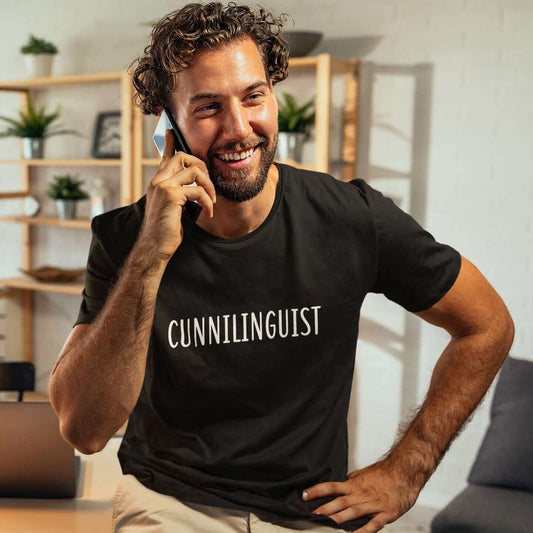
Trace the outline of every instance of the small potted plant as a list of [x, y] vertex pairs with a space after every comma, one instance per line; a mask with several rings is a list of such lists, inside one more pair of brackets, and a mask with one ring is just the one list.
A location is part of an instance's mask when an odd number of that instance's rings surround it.
[[54, 180], [48, 183], [47, 191], [47, 195], [51, 198], [55, 200], [59, 218], [63, 220], [72, 220], [76, 218], [76, 209], [78, 201], [88, 199], [89, 195], [79, 187], [84, 182], [75, 178], [78, 178], [69, 174], [64, 175], [58, 175], [54, 176]]
[[43, 151], [44, 139], [51, 136], [61, 134], [73, 134], [83, 136], [77, 130], [63, 130], [49, 131], [50, 124], [59, 117], [59, 105], [56, 111], [49, 115], [45, 114], [44, 107], [36, 111], [31, 97], [28, 94], [28, 106], [26, 114], [19, 110], [20, 120], [16, 120], [5, 116], [0, 116], [0, 119], [6, 121], [10, 126], [4, 131], [0, 132], [0, 137], [18, 137], [23, 139], [23, 151], [25, 159], [43, 158]]
[[303, 144], [310, 136], [310, 131], [315, 122], [314, 98], [302, 105], [298, 105], [295, 97], [289, 93], [283, 92], [281, 102], [279, 102], [278, 121], [279, 130], [278, 137], [278, 158], [281, 160], [293, 160], [300, 163], [302, 159], [302, 150]]
[[45, 77], [51, 75], [53, 58], [58, 52], [57, 46], [50, 42], [36, 37], [32, 34], [30, 34], [28, 42], [20, 48], [20, 52], [24, 54], [27, 72], [29, 77]]

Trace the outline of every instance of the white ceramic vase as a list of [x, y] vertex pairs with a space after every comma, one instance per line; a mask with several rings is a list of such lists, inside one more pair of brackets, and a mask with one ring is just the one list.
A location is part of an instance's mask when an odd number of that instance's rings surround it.
[[305, 138], [305, 133], [295, 132], [278, 132], [277, 159], [281, 161], [290, 160], [300, 163], [302, 162], [302, 150]]
[[44, 138], [28, 138], [22, 138], [23, 144], [23, 149], [24, 159], [30, 159], [43, 158], [44, 148]]
[[56, 199], [56, 205], [59, 219], [64, 220], [72, 220], [76, 219], [77, 206], [78, 200], [70, 199]]
[[27, 74], [29, 78], [42, 77], [46, 77], [51, 76], [54, 54], [24, 54]]

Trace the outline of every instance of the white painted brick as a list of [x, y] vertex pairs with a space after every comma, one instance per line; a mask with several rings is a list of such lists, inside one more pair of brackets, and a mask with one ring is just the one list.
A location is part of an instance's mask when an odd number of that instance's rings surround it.
[[533, 4], [530, 3], [517, 5], [510, 3], [504, 4], [503, 11], [503, 31], [512, 34], [525, 34], [530, 33], [529, 31], [533, 22]]
[[492, 53], [497, 55], [505, 45], [505, 36], [501, 30], [493, 31], [482, 28], [473, 27], [469, 27], [464, 36], [464, 52], [468, 52], [470, 54], [478, 54], [480, 55]]
[[480, 31], [496, 32], [503, 30], [503, 14], [505, 1], [497, 0], [466, 0], [465, 17], [471, 28]]
[[398, 16], [403, 17], [417, 18], [422, 15], [430, 17], [447, 17], [451, 14], [455, 14], [464, 11], [465, 7], [465, 0], [448, 0], [444, 2], [437, 0], [397, 0]]

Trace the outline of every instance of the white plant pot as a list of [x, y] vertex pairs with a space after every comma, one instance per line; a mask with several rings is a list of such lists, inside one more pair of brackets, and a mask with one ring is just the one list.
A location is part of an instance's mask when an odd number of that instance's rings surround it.
[[278, 132], [277, 159], [281, 161], [291, 160], [301, 164], [302, 161], [302, 150], [305, 138], [305, 133], [295, 132]]
[[44, 138], [23, 138], [23, 149], [24, 159], [30, 159], [43, 158], [44, 148]]
[[72, 220], [76, 219], [77, 206], [78, 200], [66, 199], [55, 199], [59, 219], [64, 220]]
[[29, 78], [40, 77], [46, 77], [51, 76], [54, 54], [24, 54], [27, 74]]

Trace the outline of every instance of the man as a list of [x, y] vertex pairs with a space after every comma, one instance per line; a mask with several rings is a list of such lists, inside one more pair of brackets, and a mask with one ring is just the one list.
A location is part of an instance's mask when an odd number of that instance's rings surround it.
[[[387, 198], [360, 179], [345, 183], [325, 174], [304, 171], [273, 162], [277, 139], [277, 105], [272, 86], [287, 76], [287, 49], [276, 33], [282, 22], [263, 12], [232, 4], [191, 4], [167, 16], [154, 27], [151, 46], [135, 71], [134, 82], [142, 111], [156, 114], [169, 107], [193, 155], [175, 151], [172, 137], [167, 135], [164, 156], [145, 194], [138, 202], [95, 217], [83, 299], [76, 323], [51, 373], [50, 395], [64, 438], [84, 453], [97, 453], [128, 418], [128, 427], [118, 454], [124, 475], [115, 500], [114, 529], [186, 531], [247, 531], [253, 520], [277, 524], [280, 530], [324, 532], [340, 529], [374, 533], [409, 510], [458, 431], [484, 395], [507, 354], [515, 331], [505, 304], [473, 264], [448, 245], [440, 244]], [[380, 292], [425, 320], [446, 329], [452, 338], [436, 364], [426, 398], [415, 419], [382, 460], [361, 470], [347, 473], [347, 414], [353, 370], [360, 307], [367, 292]]]

